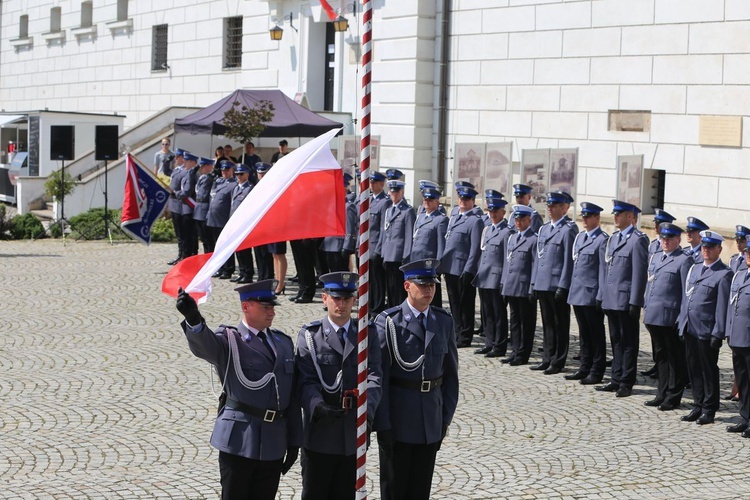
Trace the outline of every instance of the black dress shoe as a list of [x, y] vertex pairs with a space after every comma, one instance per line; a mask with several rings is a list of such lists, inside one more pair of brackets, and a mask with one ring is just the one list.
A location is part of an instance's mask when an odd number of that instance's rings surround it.
[[740, 422], [740, 423], [730, 426], [726, 427], [727, 432], [732, 433], [739, 433], [743, 432], [748, 428], [748, 424], [745, 422]]
[[730, 394], [722, 398], [725, 400], [730, 401], [736, 400], [734, 398], [736, 397], [736, 393], [730, 393]]
[[679, 405], [678, 403], [666, 402], [665, 402], [660, 405], [659, 405], [658, 409], [661, 411], [668, 411], [675, 410]]
[[663, 404], [663, 400], [658, 399], [654, 399], [652, 400], [647, 401], [643, 404], [646, 406], [653, 407], [657, 407]]
[[619, 387], [619, 384], [610, 381], [610, 382], [603, 386], [596, 387], [595, 390], [601, 392], [614, 392], [618, 391]]
[[616, 391], [616, 397], [620, 398], [623, 397], [628, 397], [632, 395], [632, 387], [622, 386]]
[[698, 420], [701, 415], [701, 410], [698, 408], [693, 408], [690, 413], [684, 415], [679, 419], [682, 421], [693, 422], [697, 420]]
[[582, 380], [588, 377], [589, 373], [579, 370], [571, 374], [569, 374], [564, 376], [565, 380]]
[[232, 276], [233, 275], [227, 272], [224, 272], [219, 275], [219, 279], [226, 280], [226, 279], [230, 279]]
[[530, 366], [530, 370], [539, 371], [543, 371], [549, 368], [549, 363], [540, 363], [531, 367]]
[[219, 271], [215, 272], [212, 276], [212, 278], [219, 278], [221, 275], [222, 274], [221, 271]]
[[580, 380], [581, 385], [594, 385], [598, 384], [602, 382], [602, 377], [600, 376], [594, 376], [590, 375], [585, 378]]
[[742, 437], [745, 438], [750, 438], [750, 429], [746, 429], [742, 434]]
[[253, 279], [247, 276], [243, 276], [241, 277], [236, 282], [236, 283], [241, 284], [246, 284], [253, 283]]
[[492, 350], [486, 354], [485, 353], [485, 357], [490, 358], [496, 358], [505, 356], [505, 353], [498, 351]]
[[483, 347], [485, 348], [476, 349], [473, 354], [484, 355], [489, 353], [493, 350], [492, 349], [491, 347]]
[[179, 256], [178, 258], [172, 260], [167, 263], [169, 265], [174, 265], [181, 261], [182, 260]]
[[647, 377], [656, 378], [657, 376], [657, 368], [658, 367], [654, 366], [650, 369], [645, 371], [641, 371], [640, 374]]
[[580, 354], [578, 354], [572, 357], [573, 360], [580, 361], [581, 357]]
[[544, 370], [544, 374], [547, 375], [552, 375], [560, 373], [562, 370], [562, 368], [557, 366], [549, 366], [548, 368]]
[[302, 296], [297, 298], [294, 300], [294, 303], [302, 304], [307, 303], [311, 303], [313, 302], [313, 298], [311, 297], [306, 297]]
[[697, 419], [696, 423], [699, 425], [705, 425], [714, 423], [714, 415], [711, 413], [704, 413]]
[[457, 348], [466, 348], [471, 347], [471, 341], [469, 341], [463, 340], [465, 341], [461, 341], [457, 342]]
[[508, 356], [510, 357], [504, 358], [501, 361], [501, 363], [506, 364], [512, 363], [515, 359], [513, 356]]
[[298, 276], [294, 275], [296, 276], [294, 276], [290, 278], [290, 282], [295, 283], [299, 282], [299, 280]]
[[526, 360], [516, 358], [507, 363], [511, 366], [519, 366], [524, 365], [528, 363], [528, 361]]
[[241, 275], [239, 275], [230, 279], [230, 282], [237, 282], [244, 277]]

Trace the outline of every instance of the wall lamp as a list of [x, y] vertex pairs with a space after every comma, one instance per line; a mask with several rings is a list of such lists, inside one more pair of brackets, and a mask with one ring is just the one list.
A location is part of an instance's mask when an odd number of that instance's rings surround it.
[[357, 3], [353, 2], [344, 6], [340, 11], [338, 18], [333, 21], [333, 24], [335, 32], [344, 32], [348, 30], [349, 24], [347, 19], [340, 14], [343, 12], [352, 12], [356, 17], [357, 9]]
[[291, 12], [289, 15], [284, 16], [280, 19], [276, 20], [276, 25], [269, 30], [270, 37], [272, 41], [278, 41], [282, 40], [283, 34], [283, 30], [280, 26], [285, 20], [289, 20], [289, 25], [296, 33], [298, 30], [293, 24], [293, 16]]

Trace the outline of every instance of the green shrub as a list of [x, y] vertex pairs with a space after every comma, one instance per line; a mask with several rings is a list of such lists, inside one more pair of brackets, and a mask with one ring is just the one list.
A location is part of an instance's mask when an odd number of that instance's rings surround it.
[[[67, 196], [73, 192], [75, 188], [75, 181], [70, 174], [66, 171], [63, 178], [62, 173], [62, 168], [50, 174], [45, 182], [45, 194], [50, 198], [54, 197], [58, 200], [62, 199], [63, 192]], [[63, 181], [61, 184], [61, 178], [62, 177]]]
[[[72, 233], [72, 237], [77, 237], [82, 236], [86, 239], [103, 239], [108, 237], [106, 230], [104, 215], [104, 207], [100, 208], [95, 208], [83, 213], [74, 216], [69, 219], [70, 226]], [[119, 224], [120, 216], [120, 210], [110, 210], [108, 212], [110, 222], [109, 226], [112, 239], [128, 239], [127, 236], [118, 230], [114, 222]]]
[[32, 239], [44, 237], [44, 227], [37, 217], [30, 213], [27, 213], [23, 215], [16, 215], [11, 221], [11, 233], [14, 239]]
[[151, 232], [151, 242], [175, 242], [176, 238], [173, 226], [170, 218], [161, 217], [153, 224]]
[[7, 211], [5, 205], [0, 204], [0, 240], [6, 240], [12, 238], [12, 219], [8, 216]]

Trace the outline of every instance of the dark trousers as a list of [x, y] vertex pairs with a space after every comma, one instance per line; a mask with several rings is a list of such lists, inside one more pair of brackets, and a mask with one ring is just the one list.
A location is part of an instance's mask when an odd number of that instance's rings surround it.
[[385, 310], [385, 300], [386, 292], [385, 271], [383, 265], [383, 261], [381, 256], [373, 254], [370, 259], [369, 274], [369, 304], [372, 317]]
[[386, 304], [386, 308], [394, 307], [401, 304], [406, 298], [406, 292], [404, 286], [404, 277], [403, 273], [399, 268], [402, 264], [395, 262], [385, 262], [384, 265], [385, 269], [386, 291], [387, 295]]
[[555, 291], [538, 291], [537, 293], [543, 324], [543, 357], [542, 362], [554, 367], [563, 368], [566, 362], [569, 346], [570, 322], [570, 307], [565, 300], [555, 300]]
[[479, 293], [482, 316], [483, 327], [485, 335], [485, 347], [504, 355], [507, 351], [508, 337], [508, 324], [507, 309], [505, 300], [498, 289], [487, 289], [479, 288]]
[[645, 325], [651, 336], [653, 351], [653, 357], [656, 364], [658, 377], [656, 398], [679, 406], [687, 379], [685, 348], [679, 338], [677, 327], [658, 326], [649, 324]]
[[253, 248], [258, 271], [258, 281], [260, 281], [274, 278], [273, 257], [269, 251], [267, 245], [262, 245]]
[[[442, 294], [442, 286], [439, 280], [435, 285], [435, 294], [432, 301], [430, 305], [442, 308], [443, 307]], [[440, 276], [437, 277], [440, 279]]]
[[431, 484], [435, 466], [436, 454], [440, 447], [440, 442], [428, 444], [411, 444], [394, 442], [392, 456], [386, 456], [381, 447], [379, 451], [381, 494], [382, 500], [428, 500], [430, 496]]
[[628, 311], [606, 310], [612, 347], [613, 353], [613, 358], [611, 372], [611, 378], [614, 383], [622, 386], [632, 388], [636, 381], [637, 359], [639, 348], [639, 320], [631, 316]]
[[510, 313], [509, 320], [510, 339], [512, 352], [510, 357], [524, 363], [528, 362], [533, 346], [535, 332], [537, 311], [537, 302], [535, 298], [515, 297], [506, 297]]
[[209, 232], [209, 231], [206, 225], [206, 221], [193, 220], [196, 236], [199, 241], [203, 243], [203, 253], [213, 252], [215, 242], [213, 244]]
[[275, 500], [281, 475], [282, 459], [270, 461], [255, 460], [230, 454], [223, 452], [219, 452], [219, 461], [223, 500], [245, 499], [264, 500]]
[[349, 255], [344, 256], [339, 252], [330, 252], [326, 251], [325, 255], [328, 267], [330, 272], [336, 272], [349, 271]]
[[[234, 273], [235, 269], [235, 259], [233, 253], [222, 266], [219, 271], [230, 274], [230, 275]], [[207, 228], [211, 236], [214, 248], [215, 250], [215, 244], [223, 228], [221, 227], [216, 227], [208, 226]]]
[[303, 239], [301, 240], [295, 240], [290, 242], [291, 247], [299, 281], [299, 296], [311, 299], [315, 296], [316, 284], [315, 263], [317, 248], [317, 240], [313, 239]]
[[602, 310], [594, 306], [573, 306], [573, 308], [579, 329], [580, 341], [580, 366], [579, 370], [595, 377], [601, 378], [604, 374], [606, 363], [606, 339], [604, 323], [604, 314]]
[[457, 342], [462, 343], [469, 343], [473, 340], [475, 311], [476, 289], [470, 282], [471, 278], [462, 278], [456, 275], [446, 274], [445, 278], [450, 310], [452, 314], [454, 322], [454, 326]]
[[353, 500], [355, 496], [356, 466], [356, 454], [349, 456], [319, 453], [303, 448], [301, 455], [302, 481], [302, 500]]
[[750, 348], [746, 347], [732, 347], [732, 357], [735, 379], [738, 387], [739, 401], [739, 413], [744, 422], [750, 422]]
[[252, 280], [254, 276], [253, 248], [245, 248], [247, 249], [240, 250], [236, 252], [237, 262], [238, 263], [239, 275], [247, 278]]
[[181, 231], [184, 247], [185, 257], [197, 255], [198, 251], [198, 236], [196, 231], [195, 222], [192, 218], [192, 214], [185, 214], [181, 216]]
[[215, 248], [216, 240], [218, 233], [216, 233], [212, 227], [207, 226], [204, 221], [203, 226], [203, 236], [200, 237], [203, 242], [204, 252], [205, 253], [213, 252]]
[[314, 238], [315, 246], [315, 258], [314, 265], [316, 272], [316, 277], [326, 274], [330, 272], [324, 251], [320, 248], [323, 242], [323, 238]]
[[694, 406], [701, 409], [703, 413], [713, 414], [718, 410], [720, 397], [719, 392], [719, 376], [718, 359], [719, 351], [710, 348], [710, 340], [701, 340], [685, 331], [684, 335], [686, 354], [687, 368], [691, 384]]
[[184, 240], [182, 234], [182, 214], [171, 213], [171, 217], [176, 238], [177, 238], [178, 250], [178, 259], [181, 259], [185, 257], [185, 253]]

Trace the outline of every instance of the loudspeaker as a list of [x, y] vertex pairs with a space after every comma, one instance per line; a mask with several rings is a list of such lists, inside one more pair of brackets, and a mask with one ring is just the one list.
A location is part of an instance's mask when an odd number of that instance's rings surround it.
[[119, 134], [117, 125], [97, 125], [95, 129], [95, 160], [114, 160], [118, 158], [118, 148]]
[[51, 126], [50, 157], [51, 160], [73, 160], [75, 147], [74, 144], [74, 126]]

